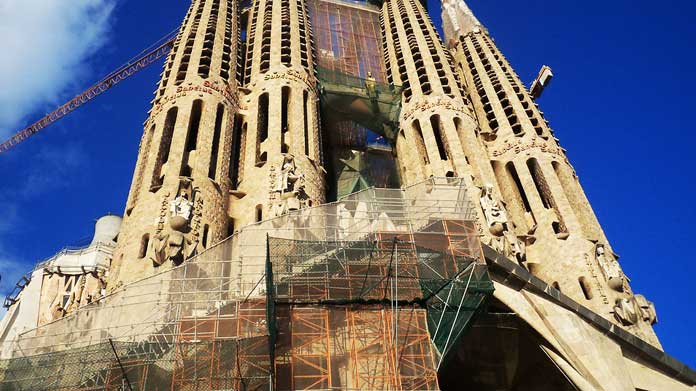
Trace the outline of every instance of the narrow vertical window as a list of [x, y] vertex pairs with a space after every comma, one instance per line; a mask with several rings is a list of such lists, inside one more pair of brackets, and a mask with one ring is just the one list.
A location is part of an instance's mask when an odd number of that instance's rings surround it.
[[429, 164], [430, 162], [426, 147], [423, 133], [420, 124], [419, 120], [414, 120], [413, 125], [415, 136], [416, 145], [418, 152], [421, 156], [423, 160], [424, 164]]
[[532, 213], [532, 209], [524, 189], [513, 162], [506, 163], [506, 169], [513, 181], [518, 194], [523, 203], [524, 208], [527, 213]]
[[305, 154], [308, 158], [310, 156], [309, 135], [309, 124], [308, 119], [309, 115], [309, 111], [308, 92], [304, 90], [303, 95], [303, 105], [304, 111], [303, 109], [304, 123], [304, 148]]
[[579, 280], [580, 287], [586, 299], [586, 300], [590, 300], [594, 297], [593, 296], [592, 290], [590, 285], [585, 277], [580, 277]]
[[212, 145], [211, 150], [211, 160], [209, 166], [209, 171], [208, 175], [211, 180], [215, 181], [217, 177], [217, 169], [221, 135], [224, 118], [226, 113], [225, 108], [223, 104], [218, 104], [216, 115], [215, 125]]
[[257, 125], [256, 157], [256, 163], [259, 164], [265, 163], [266, 159], [266, 153], [261, 153], [261, 146], [263, 142], [267, 140], [268, 136], [269, 97], [268, 93], [264, 93], [259, 98], [258, 106]]
[[289, 133], [289, 125], [288, 116], [290, 100], [290, 93], [291, 91], [289, 87], [285, 86], [281, 89], [282, 100], [281, 105], [281, 153], [288, 153], [289, 151], [287, 136]]
[[232, 189], [236, 189], [239, 181], [239, 170], [241, 159], [243, 159], [241, 142], [242, 142], [241, 128], [242, 120], [240, 115], [235, 115], [234, 119], [232, 141], [232, 152], [229, 163], [230, 164], [229, 173], [230, 185]]
[[235, 220], [231, 218], [228, 219], [228, 224], [227, 231], [228, 237], [234, 234], [235, 230]]
[[533, 179], [534, 184], [536, 189], [540, 196], [544, 208], [549, 209], [553, 208], [555, 203], [551, 194], [550, 190], [543, 174], [536, 159], [529, 159], [527, 162], [527, 166]]
[[163, 132], [156, 158], [151, 184], [150, 191], [153, 192], [157, 191], [162, 185], [164, 181], [164, 175], [162, 172], [163, 165], [168, 162], [172, 139], [176, 123], [178, 111], [178, 107], [172, 107], [167, 113], [163, 130]]
[[555, 213], [556, 221], [552, 223], [552, 227], [556, 235], [565, 235], [568, 231], [552, 193], [539, 164], [536, 159], [532, 158], [527, 161], [527, 166], [532, 177], [533, 181], [541, 199], [544, 208], [551, 210]]
[[202, 114], [203, 106], [202, 100], [196, 100], [193, 104], [186, 138], [184, 154], [180, 171], [180, 176], [185, 176], [190, 177], [192, 174], [192, 168], [189, 162], [190, 153], [196, 149]]
[[433, 129], [434, 134], [439, 154], [441, 160], [448, 160], [448, 156], [446, 146], [444, 141], [440, 118], [439, 115], [434, 115], [430, 117], [430, 122]]
[[203, 228], [202, 240], [202, 244], [204, 248], [207, 248], [208, 246], [209, 234], [209, 225], [207, 224], [205, 224]]
[[263, 205], [260, 204], [256, 206], [256, 222], [261, 222], [263, 219]]
[[141, 259], [145, 258], [149, 245], [149, 238], [150, 238], [149, 234], [144, 234], [141, 239], [139, 251], [138, 258]]

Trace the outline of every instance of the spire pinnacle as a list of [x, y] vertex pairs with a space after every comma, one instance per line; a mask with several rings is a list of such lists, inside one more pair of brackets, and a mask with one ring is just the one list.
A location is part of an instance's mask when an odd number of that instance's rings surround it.
[[473, 31], [481, 30], [485, 29], [478, 19], [475, 16], [464, 0], [442, 0], [442, 13], [443, 27], [446, 41], [458, 40], [459, 36], [465, 35]]

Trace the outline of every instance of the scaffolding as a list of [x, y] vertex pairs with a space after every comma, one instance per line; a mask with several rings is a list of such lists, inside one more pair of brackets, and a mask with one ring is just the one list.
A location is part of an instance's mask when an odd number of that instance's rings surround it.
[[401, 107], [402, 87], [388, 84], [383, 57], [379, 7], [369, 2], [330, 0], [312, 0], [307, 3], [309, 13], [314, 25], [313, 30], [316, 47], [316, 73], [320, 87], [323, 133], [330, 149], [334, 152], [328, 164], [331, 185], [329, 199], [337, 199], [354, 192], [372, 187], [400, 187], [393, 148]]
[[0, 390], [102, 391], [135, 390], [438, 390], [437, 371], [492, 291], [473, 219], [474, 210], [461, 179], [434, 178], [406, 189], [367, 189], [332, 203], [298, 211], [248, 227], [183, 264], [131, 284], [56, 321], [21, 334], [14, 342], [3, 346], [0, 364]]

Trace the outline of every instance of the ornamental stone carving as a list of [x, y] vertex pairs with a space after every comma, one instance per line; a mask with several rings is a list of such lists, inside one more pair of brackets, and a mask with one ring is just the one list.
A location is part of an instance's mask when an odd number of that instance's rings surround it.
[[615, 317], [619, 322], [625, 326], [637, 325], [641, 321], [653, 326], [657, 321], [657, 317], [654, 304], [646, 299], [643, 295], [637, 295], [626, 298], [617, 299], [614, 308]]
[[493, 186], [490, 184], [486, 184], [482, 192], [480, 200], [481, 206], [483, 210], [485, 218], [489, 228], [490, 233], [498, 237], [502, 236], [508, 228], [508, 218], [501, 201], [493, 194]]
[[643, 321], [653, 325], [657, 322], [657, 316], [654, 304], [646, 299], [643, 295], [638, 294], [634, 296], [635, 301], [637, 305], [640, 310], [641, 318]]
[[595, 247], [595, 255], [597, 262], [601, 267], [610, 288], [618, 292], [623, 292], [624, 289], [625, 277], [618, 263], [613, 256], [606, 253], [606, 247], [602, 244], [597, 244]]
[[272, 217], [277, 217], [309, 206], [309, 198], [305, 190], [305, 178], [304, 174], [300, 173], [296, 166], [294, 156], [290, 154], [283, 154], [283, 162], [278, 173], [275, 167], [271, 168], [270, 180], [271, 184], [270, 195], [270, 211]]
[[192, 186], [191, 182], [187, 180], [182, 180], [179, 187], [178, 196], [169, 202], [169, 206], [168, 227], [166, 227], [156, 234], [152, 243], [154, 256], [151, 259], [155, 266], [160, 266], [169, 261], [177, 265], [196, 254], [198, 245], [198, 241], [190, 238], [186, 235], [191, 232], [191, 223], [193, 215], [196, 190]]

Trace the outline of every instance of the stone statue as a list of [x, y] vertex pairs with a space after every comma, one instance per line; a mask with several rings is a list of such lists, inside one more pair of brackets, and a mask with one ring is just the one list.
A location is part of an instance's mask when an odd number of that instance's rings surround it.
[[282, 193], [291, 192], [295, 190], [295, 185], [297, 181], [304, 177], [302, 174], [297, 174], [296, 170], [297, 171], [293, 155], [285, 154], [281, 169], [281, 173], [277, 179], [273, 191]]
[[170, 224], [174, 230], [180, 231], [185, 228], [188, 224], [190, 222], [193, 208], [193, 202], [189, 198], [187, 193], [185, 190], [181, 190], [180, 195], [175, 198], [170, 204]]
[[640, 310], [637, 306], [635, 301], [633, 297], [628, 298], [617, 299], [615, 303], [614, 310], [614, 314], [616, 319], [622, 324], [626, 326], [634, 325], [638, 323]]
[[489, 229], [490, 233], [496, 236], [502, 236], [507, 229], [508, 219], [507, 215], [500, 201], [493, 195], [493, 186], [490, 184], [486, 184], [482, 192], [482, 195], [480, 201]]
[[622, 293], [624, 289], [624, 283], [625, 277], [617, 261], [613, 257], [607, 256], [605, 246], [601, 244], [596, 244], [595, 251], [596, 259], [603, 271], [607, 280], [609, 287], [614, 290]]
[[372, 72], [368, 70], [367, 75], [365, 82], [365, 86], [367, 94], [367, 96], [371, 99], [375, 99], [377, 96], [377, 91], [376, 80], [373, 76]]
[[[170, 202], [169, 229], [164, 230], [155, 236], [152, 242], [154, 256], [152, 259], [154, 266], [160, 266], [169, 260], [177, 265], [196, 254], [198, 242], [187, 238], [185, 234], [191, 231], [190, 224], [192, 217], [194, 203], [186, 189], [182, 188], [176, 198]], [[183, 183], [182, 187], [189, 184]]]
[[305, 179], [304, 175], [298, 172], [293, 155], [285, 154], [280, 172], [277, 176], [274, 169], [272, 170], [270, 202], [271, 203], [270, 210], [273, 217], [281, 216], [291, 211], [299, 210], [308, 206], [308, 197], [305, 191]]
[[505, 254], [512, 257], [522, 265], [526, 264], [526, 243], [509, 231], [505, 231], [504, 235], [506, 243], [506, 247], [509, 251], [510, 254]]
[[154, 256], [152, 260], [155, 266], [160, 266], [167, 261], [171, 261], [176, 265], [183, 263], [183, 261], [195, 255], [197, 251], [198, 242], [186, 238], [183, 233], [177, 231], [173, 231], [167, 234], [163, 233], [156, 236], [153, 242]]
[[655, 308], [653, 303], [647, 300], [644, 296], [639, 294], [634, 296], [635, 301], [639, 309], [640, 309], [641, 319], [651, 325], [657, 324], [657, 316]]
[[64, 316], [65, 315], [65, 311], [60, 302], [54, 304], [51, 308], [51, 320], [56, 320]]

